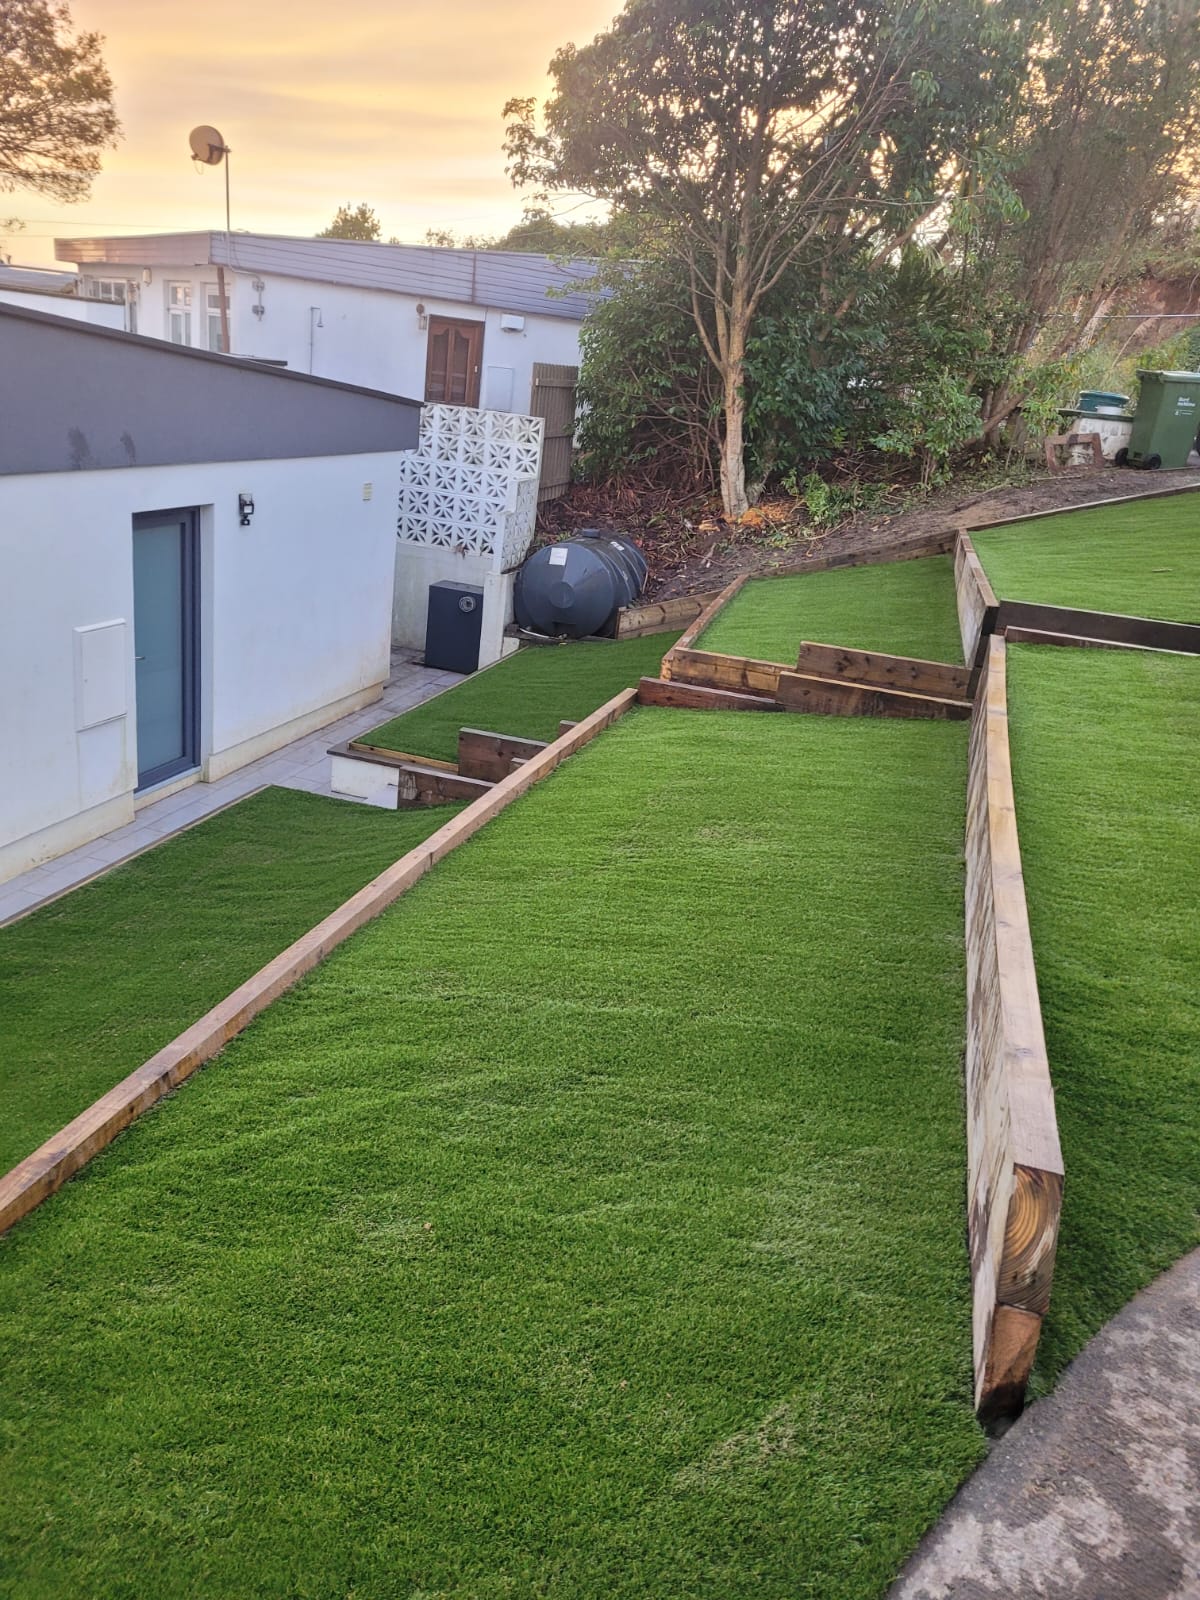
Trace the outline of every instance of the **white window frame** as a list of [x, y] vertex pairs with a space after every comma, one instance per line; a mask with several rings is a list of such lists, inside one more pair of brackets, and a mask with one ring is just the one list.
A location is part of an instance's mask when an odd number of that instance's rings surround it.
[[[190, 347], [192, 343], [192, 310], [193, 288], [191, 280], [167, 280], [164, 284], [166, 337], [170, 342]], [[185, 291], [177, 298], [175, 291]]]
[[[205, 314], [206, 347], [210, 352], [223, 353], [221, 310], [221, 300], [218, 282], [205, 282], [203, 286]], [[231, 311], [229, 291], [226, 285], [225, 306], [227, 314]]]

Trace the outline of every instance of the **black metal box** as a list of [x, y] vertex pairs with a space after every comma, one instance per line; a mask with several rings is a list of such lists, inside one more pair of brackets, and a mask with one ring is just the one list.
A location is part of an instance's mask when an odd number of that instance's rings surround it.
[[425, 655], [425, 666], [469, 675], [477, 670], [479, 661], [484, 590], [480, 587], [445, 580], [429, 585]]

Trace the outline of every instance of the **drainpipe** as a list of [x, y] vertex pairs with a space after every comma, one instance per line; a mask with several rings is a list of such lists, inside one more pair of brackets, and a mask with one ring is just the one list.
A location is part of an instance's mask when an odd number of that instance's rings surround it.
[[317, 306], [310, 306], [309, 353], [308, 371], [311, 376], [314, 370], [315, 330], [323, 327], [323, 322], [321, 308]]

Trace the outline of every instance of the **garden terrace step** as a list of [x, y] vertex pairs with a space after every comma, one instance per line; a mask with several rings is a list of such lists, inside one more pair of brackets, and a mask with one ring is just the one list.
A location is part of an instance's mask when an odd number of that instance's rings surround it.
[[329, 750], [332, 761], [331, 786], [335, 793], [356, 798], [382, 807], [402, 807], [445, 804], [450, 802], [477, 799], [492, 787], [491, 782], [460, 775], [456, 769], [443, 764], [407, 759], [397, 753], [340, 743]]
[[662, 678], [676, 682], [698, 684], [705, 687], [773, 698], [777, 690], [780, 674], [789, 670], [787, 664], [693, 649], [681, 649], [677, 646], [663, 659]]
[[781, 708], [774, 700], [760, 695], [743, 693], [731, 690], [707, 687], [703, 685], [643, 677], [638, 688], [638, 701], [639, 705], [704, 710], [751, 711], [776, 711]]
[[458, 737], [458, 771], [463, 777], [496, 782], [509, 773], [513, 758], [527, 759], [546, 748], [546, 741], [530, 739], [475, 728], [461, 728]]
[[796, 670], [802, 674], [840, 680], [865, 686], [886, 688], [956, 700], [971, 698], [971, 669], [965, 666], [806, 641], [800, 647]]
[[966, 720], [972, 714], [970, 701], [848, 682], [842, 679], [785, 671], [780, 676], [777, 700], [781, 708], [788, 711], [826, 714], [952, 720]]

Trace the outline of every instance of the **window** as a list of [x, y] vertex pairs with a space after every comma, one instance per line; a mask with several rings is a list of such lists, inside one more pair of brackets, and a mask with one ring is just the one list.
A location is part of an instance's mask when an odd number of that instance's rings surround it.
[[85, 298], [125, 306], [125, 324], [127, 331], [137, 332], [137, 291], [133, 284], [123, 279], [84, 277], [82, 281], [82, 290]]
[[96, 278], [85, 278], [84, 283], [86, 297], [116, 303], [124, 304], [128, 297], [128, 283], [124, 280]]
[[192, 345], [191, 314], [192, 286], [186, 282], [169, 282], [165, 284], [167, 315], [167, 336], [170, 341], [182, 345]]
[[[216, 284], [205, 284], [207, 331], [207, 347], [210, 351], [219, 352], [225, 350], [222, 335], [222, 298]], [[227, 315], [230, 303], [228, 293], [224, 298], [224, 308]]]

